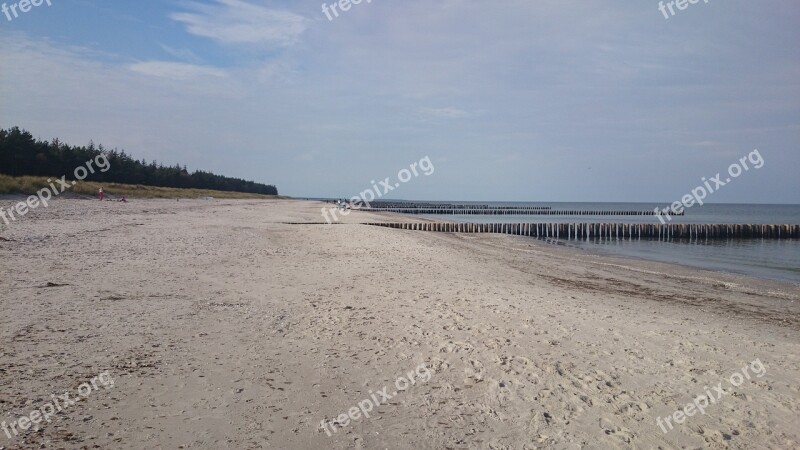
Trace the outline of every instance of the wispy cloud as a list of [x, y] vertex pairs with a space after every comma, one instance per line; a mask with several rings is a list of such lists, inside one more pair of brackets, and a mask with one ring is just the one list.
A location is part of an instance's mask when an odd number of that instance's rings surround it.
[[272, 9], [262, 6], [256, 5], [240, 0], [216, 0], [216, 4], [189, 3], [190, 12], [173, 13], [169, 17], [173, 20], [185, 24], [188, 32], [195, 35], [209, 38], [224, 44], [264, 44], [281, 47], [295, 43], [308, 26], [308, 20], [301, 16], [292, 12]]
[[310, 150], [312, 151], [305, 152], [299, 155], [298, 154], [297, 160], [303, 162], [312, 162], [314, 161], [316, 157], [320, 155], [320, 151], [318, 150]]
[[454, 119], [467, 117], [469, 114], [468, 112], [457, 108], [451, 107], [446, 107], [444, 108], [426, 108], [422, 111], [425, 115], [439, 118]]
[[164, 52], [175, 58], [187, 63], [198, 64], [202, 62], [202, 59], [189, 49], [185, 48], [174, 48], [160, 43], [160, 46]]
[[159, 61], [149, 61], [132, 64], [130, 70], [141, 74], [176, 80], [189, 80], [201, 77], [227, 77], [226, 71], [220, 69], [211, 67], [182, 63]]

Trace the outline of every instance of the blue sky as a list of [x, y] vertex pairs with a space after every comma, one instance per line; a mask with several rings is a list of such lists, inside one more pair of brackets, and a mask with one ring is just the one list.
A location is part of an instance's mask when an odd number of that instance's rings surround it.
[[123, 1], [52, 0], [10, 21], [0, 14], [0, 127], [22, 126], [43, 139], [58, 137], [72, 144], [99, 143], [125, 150], [136, 157], [275, 184], [286, 195], [351, 197], [427, 155], [435, 165], [435, 174], [414, 179], [393, 192], [393, 197], [431, 200], [634, 201], [672, 202], [757, 147], [766, 162], [761, 169], [751, 170], [709, 197], [710, 202], [800, 203], [800, 7], [795, 0], [703, 0], [665, 20], [656, 1], [526, 0], [470, 1], [366, 0], [331, 21], [322, 12], [321, 1], [212, 0], [204, 1]]

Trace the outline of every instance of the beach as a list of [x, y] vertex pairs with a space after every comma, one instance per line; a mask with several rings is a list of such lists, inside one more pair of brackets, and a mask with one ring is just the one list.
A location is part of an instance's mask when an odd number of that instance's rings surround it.
[[[433, 233], [368, 226], [364, 222], [424, 221], [401, 215], [353, 212], [336, 224], [324, 224], [320, 202], [288, 200], [132, 200], [120, 203], [61, 198], [0, 230], [0, 287], [3, 316], [0, 331], [0, 421], [18, 430], [0, 431], [0, 448], [140, 448], [391, 449], [796, 448], [800, 447], [800, 290], [797, 285], [655, 262], [598, 255], [521, 236]], [[51, 394], [73, 391], [104, 372], [114, 381], [23, 432], [18, 421], [51, 400]], [[709, 400], [701, 413], [686, 408], [703, 394]]]

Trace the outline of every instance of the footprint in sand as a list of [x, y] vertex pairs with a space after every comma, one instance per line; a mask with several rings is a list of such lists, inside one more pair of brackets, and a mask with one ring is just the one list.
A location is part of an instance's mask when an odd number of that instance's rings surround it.
[[626, 443], [630, 444], [636, 436], [632, 431], [626, 428], [617, 426], [608, 418], [600, 418], [599, 421], [599, 425], [605, 434], [615, 437], [621, 440]]
[[528, 427], [533, 431], [540, 431], [552, 424], [554, 420], [551, 414], [547, 411], [534, 411]]
[[502, 370], [508, 374], [517, 376], [525, 374], [530, 371], [530, 367], [532, 366], [532, 361], [526, 357], [518, 356], [511, 356], [509, 357], [501, 357], [500, 364]]
[[477, 360], [469, 360], [469, 365], [465, 369], [466, 377], [464, 381], [465, 384], [472, 384], [474, 380], [474, 382], [480, 382], [484, 380], [484, 375], [485, 369], [483, 363]]
[[470, 353], [474, 350], [474, 346], [467, 342], [455, 342], [451, 341], [441, 345], [440, 349], [440, 353], [459, 353], [461, 352]]
[[435, 357], [430, 360], [429, 367], [434, 373], [440, 373], [450, 368], [450, 364], [448, 361]]

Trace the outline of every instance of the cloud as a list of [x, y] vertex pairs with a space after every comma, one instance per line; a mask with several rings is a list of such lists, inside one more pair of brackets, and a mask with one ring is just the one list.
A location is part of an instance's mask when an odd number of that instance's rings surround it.
[[202, 59], [189, 49], [185, 48], [174, 48], [163, 44], [159, 44], [162, 49], [166, 53], [184, 62], [194, 64], [198, 64], [202, 62]]
[[297, 160], [303, 162], [312, 162], [314, 161], [316, 157], [320, 155], [320, 151], [318, 150], [310, 150], [312, 151], [305, 152], [301, 154], [297, 157]]
[[142, 74], [156, 77], [167, 78], [175, 80], [186, 80], [195, 79], [201, 77], [217, 77], [222, 78], [227, 76], [226, 72], [218, 68], [181, 63], [160, 61], [148, 61], [133, 64], [128, 67], [133, 71]]
[[294, 78], [297, 74], [295, 69], [292, 64], [286, 61], [271, 61], [263, 64], [258, 70], [257, 75], [259, 80], [264, 83], [287, 84], [293, 83]]
[[253, 4], [240, 0], [216, 0], [216, 4], [209, 5], [192, 2], [189, 5], [193, 12], [174, 13], [169, 16], [172, 20], [185, 24], [188, 32], [197, 36], [206, 37], [223, 44], [265, 44], [279, 47], [293, 45], [307, 28], [309, 22], [304, 17], [291, 12], [271, 9]]
[[427, 108], [423, 109], [423, 113], [427, 115], [439, 118], [454, 119], [467, 117], [469, 113], [463, 110], [452, 107], [446, 107], [444, 108]]
[[713, 140], [706, 140], [702, 141], [690, 142], [689, 145], [697, 147], [708, 147], [706, 148], [717, 147], [724, 145], [721, 142]]

